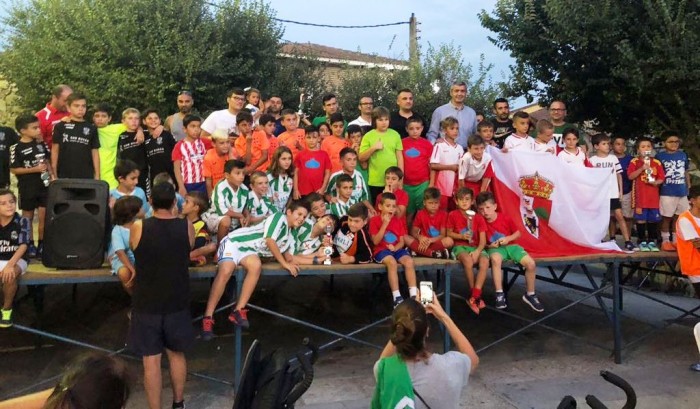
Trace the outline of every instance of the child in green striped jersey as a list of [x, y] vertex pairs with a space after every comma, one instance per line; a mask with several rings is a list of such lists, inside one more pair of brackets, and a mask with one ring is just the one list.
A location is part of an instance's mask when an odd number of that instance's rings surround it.
[[331, 223], [331, 218], [325, 217], [327, 213], [326, 203], [323, 197], [315, 191], [304, 198], [310, 211], [308, 217], [295, 233], [295, 249], [294, 253], [298, 255], [312, 255], [320, 249], [326, 226]]
[[267, 176], [264, 172], [256, 171], [250, 176], [250, 184], [251, 190], [249, 193], [247, 208], [250, 214], [249, 225], [254, 225], [260, 223], [276, 211], [274, 205], [268, 196], [269, 184]]
[[331, 175], [326, 193], [326, 200], [333, 204], [337, 199], [337, 179], [342, 175], [347, 175], [351, 177], [354, 183], [352, 194], [353, 203], [363, 203], [368, 209], [370, 217], [373, 217], [376, 213], [374, 208], [369, 201], [369, 190], [367, 186], [366, 180], [363, 176], [357, 169], [357, 154], [355, 150], [351, 148], [343, 148], [340, 152], [340, 161], [342, 166], [341, 170], [336, 172]]
[[308, 213], [307, 205], [303, 201], [298, 200], [291, 202], [285, 213], [276, 213], [258, 225], [239, 229], [226, 236], [219, 246], [218, 255], [218, 267], [217, 274], [212, 286], [204, 315], [202, 336], [204, 340], [210, 340], [213, 336], [213, 313], [225, 289], [227, 283], [238, 266], [242, 266], [246, 272], [240, 295], [228, 318], [235, 325], [245, 328], [249, 326], [245, 306], [253, 293], [261, 273], [262, 263], [261, 259], [266, 257], [273, 258], [294, 277], [298, 276], [299, 268], [293, 260], [290, 250], [293, 244], [292, 229], [298, 228], [304, 221]]
[[249, 212], [247, 208], [248, 196], [248, 189], [243, 183], [245, 176], [245, 162], [238, 160], [227, 160], [224, 166], [224, 179], [220, 181], [215, 185], [211, 200], [211, 206], [209, 210], [203, 214], [202, 218], [210, 232], [217, 234], [217, 243], [220, 243], [223, 238], [232, 230], [236, 229], [240, 226], [244, 227], [248, 225], [249, 221]]
[[285, 146], [279, 146], [273, 154], [272, 161], [268, 175], [269, 186], [268, 195], [272, 200], [277, 212], [284, 212], [288, 201], [291, 196], [293, 189], [293, 177], [295, 169], [291, 150]]
[[354, 198], [352, 196], [354, 186], [354, 182], [352, 177], [346, 174], [342, 174], [336, 178], [336, 200], [329, 203], [329, 207], [330, 213], [338, 218], [346, 215], [348, 210], [355, 202]]

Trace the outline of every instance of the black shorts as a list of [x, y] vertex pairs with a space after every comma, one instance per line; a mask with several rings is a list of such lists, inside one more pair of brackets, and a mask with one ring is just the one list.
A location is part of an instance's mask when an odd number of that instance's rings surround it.
[[26, 211], [32, 211], [40, 207], [46, 207], [47, 201], [47, 189], [43, 189], [39, 190], [19, 191], [19, 209]]
[[621, 202], [619, 198], [611, 198], [610, 201], [610, 211], [614, 211], [622, 208], [621, 206]]
[[165, 314], [152, 314], [133, 312], [128, 334], [128, 343], [129, 349], [139, 356], [149, 356], [161, 354], [165, 348], [177, 352], [185, 352], [193, 345], [195, 338], [195, 332], [191, 320], [190, 310], [186, 309], [175, 313]]

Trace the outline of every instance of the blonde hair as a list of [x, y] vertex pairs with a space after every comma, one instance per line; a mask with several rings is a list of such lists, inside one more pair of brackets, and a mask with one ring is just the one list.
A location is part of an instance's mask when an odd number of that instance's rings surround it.
[[126, 119], [127, 116], [131, 114], [135, 114], [140, 118], [141, 118], [141, 114], [140, 111], [135, 108], [126, 108], [122, 113], [122, 120]]
[[250, 184], [251, 186], [255, 184], [256, 180], [260, 178], [265, 178], [267, 181], [267, 174], [261, 171], [254, 171], [250, 176]]

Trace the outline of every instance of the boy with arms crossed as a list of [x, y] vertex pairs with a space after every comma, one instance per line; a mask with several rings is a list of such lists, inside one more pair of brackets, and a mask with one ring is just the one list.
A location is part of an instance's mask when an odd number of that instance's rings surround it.
[[96, 127], [92, 124], [85, 122], [86, 106], [86, 98], [82, 94], [75, 92], [67, 98], [67, 104], [70, 116], [66, 122], [61, 121], [55, 125], [53, 133], [53, 144], [51, 154], [51, 162], [54, 173], [58, 178], [100, 179], [100, 165], [98, 149], [100, 145]]

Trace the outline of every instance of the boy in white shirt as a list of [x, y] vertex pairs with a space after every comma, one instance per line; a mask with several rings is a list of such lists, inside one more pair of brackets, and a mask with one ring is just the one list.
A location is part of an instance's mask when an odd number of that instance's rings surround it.
[[441, 121], [440, 125], [444, 135], [444, 139], [434, 145], [430, 161], [431, 169], [429, 187], [436, 187], [441, 191], [440, 209], [454, 208], [453, 194], [456, 189], [458, 172], [459, 172], [459, 163], [464, 153], [463, 147], [455, 142], [459, 131], [459, 122], [453, 117], [447, 117]]
[[536, 129], [537, 134], [533, 144], [533, 148], [535, 152], [540, 152], [549, 153], [556, 156], [558, 152], [558, 145], [553, 139], [554, 131], [554, 127], [551, 122], [545, 119], [543, 119], [537, 122]]
[[564, 141], [565, 148], [556, 155], [567, 163], [579, 166], [592, 167], [586, 155], [586, 152], [578, 146], [579, 134], [578, 129], [571, 127], [564, 130], [562, 137]]
[[458, 177], [458, 183], [459, 187], [469, 187], [476, 194], [487, 190], [493, 175], [493, 171], [491, 165], [491, 156], [485, 151], [486, 141], [480, 136], [475, 134], [468, 138], [468, 151], [462, 157], [460, 161]]
[[504, 143], [503, 152], [516, 151], [534, 151], [534, 140], [528, 134], [530, 124], [529, 119], [529, 114], [523, 111], [519, 111], [514, 114], [513, 119], [513, 126], [516, 131], [507, 137]]
[[[622, 169], [618, 159], [614, 154], [611, 154], [610, 137], [604, 134], [597, 134], [592, 137], [592, 143], [596, 153], [589, 160], [593, 167], [600, 168], [610, 169], [612, 173], [611, 176], [615, 178], [615, 183], [611, 183], [610, 194], [610, 206], [611, 216], [615, 218], [625, 241], [625, 248], [632, 252], [635, 248], [630, 238], [630, 234], [627, 227], [621, 208], [620, 198], [622, 194]], [[614, 224], [610, 223], [609, 229], [610, 239], [614, 241], [615, 235]]]

